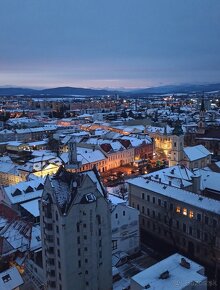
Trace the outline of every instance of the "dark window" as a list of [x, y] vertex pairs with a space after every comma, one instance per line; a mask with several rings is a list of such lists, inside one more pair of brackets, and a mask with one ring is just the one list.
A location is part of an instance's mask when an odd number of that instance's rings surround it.
[[197, 220], [200, 221], [201, 221], [201, 214], [197, 213]]
[[150, 202], [150, 195], [147, 195], [147, 201]]
[[11, 278], [9, 274], [8, 274], [4, 276], [3, 275], [2, 279], [4, 283], [6, 283], [11, 280]]
[[209, 225], [207, 224], [209, 224], [209, 219], [206, 215], [205, 218], [205, 224]]
[[59, 228], [60, 227], [56, 226], [56, 232], [59, 233]]
[[58, 257], [60, 257], [60, 250], [58, 248], [57, 253]]
[[59, 273], [59, 280], [62, 280], [61, 275], [61, 273]]
[[147, 215], [150, 216], [150, 210], [151, 209], [147, 208]]
[[98, 230], [99, 236], [101, 236], [101, 229]]
[[80, 224], [78, 222], [76, 226], [77, 226], [77, 231], [79, 234], [80, 230]]
[[57, 239], [57, 245], [59, 245], [60, 244], [59, 239], [58, 237]]
[[123, 211], [123, 216], [125, 216], [125, 211]]
[[155, 219], [155, 211], [153, 209], [152, 214]]
[[145, 194], [143, 192], [142, 194], [142, 199], [146, 198], [145, 197]]
[[88, 250], [87, 247], [84, 247], [84, 251], [87, 251]]
[[86, 257], [85, 262], [86, 263], [88, 263], [88, 259]]
[[58, 261], [58, 267], [60, 270], [61, 266], [60, 261]]
[[192, 227], [190, 225], [189, 230], [189, 235], [192, 235]]
[[155, 203], [155, 197], [153, 197], [153, 203]]
[[85, 234], [84, 236], [84, 240], [87, 240], [87, 236]]
[[161, 199], [158, 199], [158, 205], [161, 206]]
[[142, 207], [142, 213], [144, 214], [145, 213], [145, 209], [143, 205]]
[[173, 205], [174, 204], [170, 203], [170, 210], [173, 211]]
[[115, 216], [116, 220], [118, 218], [118, 214], [116, 212]]
[[200, 239], [200, 230], [197, 230], [197, 239]]
[[137, 204], [137, 208], [139, 211], [139, 204]]
[[164, 201], [164, 207], [167, 208], [167, 201]]
[[116, 250], [117, 248], [117, 240], [112, 240], [112, 250]]
[[82, 255], [81, 254], [81, 251], [79, 247], [78, 252], [78, 256]]
[[186, 232], [186, 225], [187, 224], [183, 223], [183, 232]]
[[215, 219], [213, 219], [213, 227], [216, 228], [217, 226], [217, 220]]
[[78, 261], [78, 267], [81, 267], [81, 261]]
[[184, 237], [182, 240], [183, 247], [184, 246], [186, 246], [186, 241]]
[[83, 224], [83, 226], [85, 229], [87, 225], [85, 224]]

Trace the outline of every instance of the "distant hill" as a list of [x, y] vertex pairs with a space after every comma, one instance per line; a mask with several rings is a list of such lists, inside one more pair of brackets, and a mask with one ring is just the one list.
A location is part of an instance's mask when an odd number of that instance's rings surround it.
[[61, 96], [73, 96], [77, 95], [88, 96], [94, 96], [113, 95], [119, 92], [109, 90], [80, 88], [70, 87], [56, 87], [58, 88], [53, 88], [40, 90], [24, 88], [0, 88], [0, 94], [1, 96], [18, 95], [28, 95], [35, 96], [40, 95]]
[[86, 88], [66, 87], [61, 87], [46, 89], [39, 90], [35, 89], [24, 88], [8, 87], [0, 87], [0, 96], [22, 95], [29, 96], [27, 95], [34, 96], [44, 95], [47, 96], [102, 96], [119, 94], [120, 95], [130, 95], [137, 96], [135, 95], [160, 94], [166, 94], [171, 93], [169, 94], [182, 93], [200, 93], [205, 92], [220, 91], [220, 83], [215, 84], [211, 84], [197, 85], [192, 84], [180, 85], [172, 85], [153, 87], [142, 89], [124, 91], [107, 89], [90, 89]]
[[216, 91], [220, 91], [220, 83], [216, 83], [218, 84], [212, 84], [196, 85], [192, 84], [180, 85], [171, 85], [155, 87], [148, 88], [144, 89], [136, 90], [131, 93], [136, 94], [161, 94], [172, 93], [170, 94], [177, 93], [198, 93]]

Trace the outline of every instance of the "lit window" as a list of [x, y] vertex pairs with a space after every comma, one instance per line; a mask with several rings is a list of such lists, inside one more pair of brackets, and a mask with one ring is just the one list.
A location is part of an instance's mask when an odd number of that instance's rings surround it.
[[193, 218], [194, 214], [193, 211], [190, 210], [189, 213], [189, 217], [192, 218]]
[[181, 208], [179, 206], [176, 208], [176, 212], [179, 213], [181, 212]]
[[185, 208], [183, 208], [183, 215], [187, 216], [187, 209]]

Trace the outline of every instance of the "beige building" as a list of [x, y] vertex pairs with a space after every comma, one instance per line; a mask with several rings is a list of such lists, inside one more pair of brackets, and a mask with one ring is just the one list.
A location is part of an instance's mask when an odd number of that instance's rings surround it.
[[181, 160], [181, 164], [182, 164], [190, 169], [199, 168], [203, 168], [210, 164], [211, 164], [211, 152], [208, 150], [202, 145], [196, 145], [198, 146], [186, 147], [183, 150], [183, 154], [184, 156], [182, 162]]
[[54, 177], [47, 177], [40, 205], [42, 238], [43, 268], [48, 290], [56, 289], [68, 290], [72, 289], [81, 290], [98, 290], [108, 290], [112, 289], [112, 273], [111, 256], [112, 252], [111, 241], [111, 223], [110, 210], [105, 193], [96, 171], [89, 171], [82, 173], [70, 173], [61, 168]]

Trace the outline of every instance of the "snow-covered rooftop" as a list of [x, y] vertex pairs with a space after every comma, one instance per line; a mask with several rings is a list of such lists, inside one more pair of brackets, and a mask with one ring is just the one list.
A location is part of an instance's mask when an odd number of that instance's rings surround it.
[[211, 155], [211, 152], [206, 149], [203, 145], [196, 145], [198, 146], [187, 147], [183, 148], [184, 152], [190, 161], [193, 161], [208, 157], [209, 156]]
[[11, 203], [11, 204], [15, 204], [25, 202], [33, 199], [40, 198], [42, 195], [44, 182], [44, 178], [38, 178], [38, 179], [30, 181], [26, 181], [17, 183], [16, 185], [12, 185], [5, 187], [4, 188], [5, 193], [9, 199]]
[[202, 196], [182, 189], [167, 185], [157, 182], [151, 180], [147, 180], [142, 177], [138, 177], [133, 179], [127, 180], [128, 184], [134, 185], [151, 191], [157, 193], [166, 197], [169, 197], [187, 204], [218, 214], [220, 214], [220, 201], [219, 201]]
[[0, 273], [0, 289], [3, 290], [8, 290], [19, 289], [16, 287], [18, 287], [24, 283], [24, 282], [16, 267], [12, 267]]
[[[189, 259], [184, 257], [179, 254], [174, 254], [150, 267], [137, 274], [131, 278], [131, 287], [134, 280], [141, 287], [136, 289], [147, 289], [147, 284], [149, 289], [168, 290], [173, 289], [177, 290], [184, 289], [188, 288], [194, 282], [198, 283], [198, 284], [207, 282], [207, 278], [203, 274], [203, 267]], [[180, 264], [182, 257], [187, 263], [191, 264], [189, 269], [185, 267]], [[166, 272], [168, 270], [168, 277], [164, 279], [160, 278], [161, 274]]]
[[21, 206], [22, 207], [26, 210], [32, 215], [35, 217], [39, 217], [40, 216], [39, 207], [39, 199], [35, 199], [27, 202], [22, 203]]

